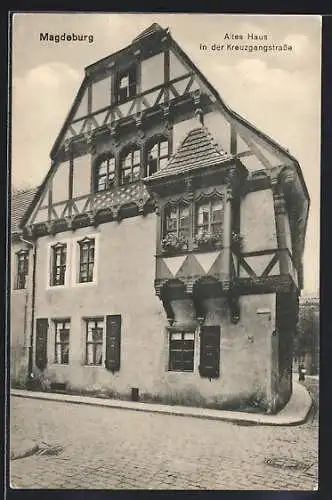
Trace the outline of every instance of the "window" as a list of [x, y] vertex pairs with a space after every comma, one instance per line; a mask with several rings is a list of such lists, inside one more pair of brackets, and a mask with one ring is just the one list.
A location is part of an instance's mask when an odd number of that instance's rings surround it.
[[170, 332], [169, 355], [169, 371], [183, 371], [188, 372], [193, 371], [194, 367], [194, 338], [195, 336], [193, 332]]
[[134, 97], [137, 91], [137, 87], [136, 78], [137, 80], [136, 71], [136, 67], [134, 64], [129, 70], [119, 73], [117, 78], [116, 89], [116, 104], [120, 104], [130, 98]]
[[165, 235], [172, 235], [178, 237], [189, 237], [190, 222], [189, 211], [189, 206], [185, 205], [177, 205], [169, 207], [166, 211], [165, 228]]
[[121, 164], [121, 184], [127, 184], [139, 180], [140, 176], [140, 150], [132, 148], [123, 158]]
[[219, 199], [208, 201], [203, 202], [205, 203], [200, 203], [197, 207], [196, 230], [198, 237], [208, 233], [215, 234], [220, 234], [222, 230], [223, 212], [223, 202]]
[[95, 172], [95, 191], [97, 192], [104, 191], [109, 189], [113, 186], [115, 178], [115, 159], [113, 156], [106, 158], [104, 160], [97, 164]]
[[93, 282], [94, 261], [95, 257], [95, 240], [90, 238], [86, 238], [78, 242], [80, 249], [79, 272], [79, 283]]
[[59, 243], [52, 247], [52, 264], [51, 283], [50, 281], [51, 286], [55, 286], [64, 285], [65, 283], [66, 263], [67, 245]]
[[169, 145], [168, 140], [163, 138], [157, 142], [148, 150], [147, 157], [147, 170], [146, 175], [147, 177], [152, 175], [159, 170], [163, 168], [167, 165], [169, 157]]
[[103, 334], [104, 322], [103, 318], [94, 318], [86, 320], [86, 358], [85, 363], [88, 365], [102, 365], [103, 338]]
[[59, 320], [61, 321], [56, 320], [55, 322], [55, 363], [60, 364], [69, 364], [69, 347], [70, 325], [70, 320]]
[[28, 274], [29, 259], [27, 250], [22, 250], [18, 252], [17, 252], [16, 256], [17, 260], [17, 268], [16, 279], [15, 288], [18, 289], [25, 289], [26, 287], [26, 278]]

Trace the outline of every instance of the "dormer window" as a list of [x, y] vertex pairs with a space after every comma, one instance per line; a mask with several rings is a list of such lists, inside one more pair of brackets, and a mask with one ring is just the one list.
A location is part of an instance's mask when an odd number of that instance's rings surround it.
[[156, 142], [148, 149], [147, 156], [147, 161], [146, 176], [148, 177], [152, 175], [159, 170], [163, 168], [167, 165], [169, 157], [169, 143], [167, 139], [163, 138]]
[[137, 69], [134, 64], [130, 69], [119, 73], [118, 75], [116, 89], [116, 103], [119, 104], [135, 96], [137, 92]]
[[113, 186], [115, 179], [115, 157], [111, 156], [104, 159], [96, 165], [95, 174], [95, 191], [97, 192], [104, 191], [109, 189]]
[[139, 180], [140, 176], [140, 167], [141, 163], [140, 158], [140, 150], [134, 147], [129, 150], [127, 150], [126, 154], [122, 157], [121, 166], [121, 185], [127, 184]]

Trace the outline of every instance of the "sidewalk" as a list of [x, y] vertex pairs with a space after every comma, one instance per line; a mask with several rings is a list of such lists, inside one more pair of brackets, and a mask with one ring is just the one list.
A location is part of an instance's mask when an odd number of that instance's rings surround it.
[[312, 405], [311, 397], [305, 387], [297, 382], [293, 381], [293, 393], [291, 399], [283, 409], [278, 413], [274, 415], [218, 410], [202, 408], [145, 403], [107, 399], [107, 400], [95, 397], [82, 396], [42, 392], [37, 392], [15, 389], [11, 389], [11, 396], [20, 397], [51, 401], [58, 401], [75, 404], [84, 404], [112, 408], [163, 414], [232, 422], [241, 424], [283, 426], [286, 425], [299, 425], [305, 421]]

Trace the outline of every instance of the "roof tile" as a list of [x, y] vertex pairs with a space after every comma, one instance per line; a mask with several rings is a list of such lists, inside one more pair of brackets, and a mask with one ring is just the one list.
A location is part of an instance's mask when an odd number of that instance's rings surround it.
[[11, 201], [11, 229], [12, 233], [19, 232], [19, 225], [23, 217], [31, 203], [37, 191], [37, 187], [32, 189], [18, 191], [12, 194]]
[[152, 25], [147, 28], [136, 37], [134, 38], [132, 43], [134, 43], [144, 38], [149, 36], [154, 33], [162, 31], [164, 31], [158, 23], [153, 23]]

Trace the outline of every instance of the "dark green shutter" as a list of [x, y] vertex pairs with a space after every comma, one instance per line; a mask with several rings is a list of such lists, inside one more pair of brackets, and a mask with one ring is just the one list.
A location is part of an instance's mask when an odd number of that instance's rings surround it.
[[111, 315], [106, 317], [106, 352], [105, 367], [109, 370], [113, 372], [120, 370], [121, 344], [121, 315]]
[[42, 371], [46, 368], [47, 364], [47, 350], [48, 328], [48, 318], [40, 318], [36, 320], [36, 343], [35, 362], [36, 366]]
[[218, 378], [220, 370], [219, 368], [220, 364], [220, 326], [203, 326], [201, 330], [200, 341], [200, 361], [199, 372], [202, 377], [213, 378]]

